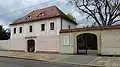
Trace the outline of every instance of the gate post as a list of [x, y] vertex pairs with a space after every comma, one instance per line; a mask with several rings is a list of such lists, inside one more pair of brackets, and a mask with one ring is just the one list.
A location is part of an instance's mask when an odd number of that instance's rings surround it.
[[86, 52], [86, 56], [88, 54], [87, 51], [88, 53], [87, 48], [87, 34], [85, 37], [85, 44]]

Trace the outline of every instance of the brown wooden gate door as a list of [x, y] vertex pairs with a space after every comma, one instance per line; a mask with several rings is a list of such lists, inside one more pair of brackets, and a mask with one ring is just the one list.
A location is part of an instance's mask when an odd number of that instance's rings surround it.
[[34, 52], [35, 50], [35, 41], [33, 40], [28, 40], [27, 43], [27, 51], [30, 52]]

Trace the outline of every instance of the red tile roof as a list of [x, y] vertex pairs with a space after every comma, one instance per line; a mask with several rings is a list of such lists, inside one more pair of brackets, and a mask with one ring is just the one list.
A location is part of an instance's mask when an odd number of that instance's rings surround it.
[[52, 7], [49, 7], [37, 10], [32, 11], [32, 12], [25, 16], [21, 18], [16, 20], [16, 21], [9, 25], [12, 25], [24, 23], [32, 21], [41, 20], [55, 17], [62, 17], [76, 24], [78, 24], [76, 22], [72, 20], [59, 9], [55, 6], [50, 6]]
[[110, 26], [107, 26], [95, 27], [82, 28], [69, 29], [66, 29], [60, 30], [60, 33], [64, 33], [75, 32], [85, 31], [98, 30], [103, 30], [116, 29], [120, 29], [120, 25], [114, 25]]

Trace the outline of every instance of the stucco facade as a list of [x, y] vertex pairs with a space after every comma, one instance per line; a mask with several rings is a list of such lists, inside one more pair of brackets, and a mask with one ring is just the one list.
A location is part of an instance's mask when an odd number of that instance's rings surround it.
[[[120, 29], [106, 29], [100, 30], [96, 29], [98, 30], [86, 30], [84, 31], [80, 30], [82, 31], [71, 32], [73, 31], [69, 32], [60, 33], [60, 46], [61, 44], [60, 49], [60, 53], [65, 53], [76, 54], [77, 52], [77, 36], [81, 34], [88, 33], [95, 34], [97, 37], [97, 54], [95, 55], [99, 54], [97, 55], [120, 55], [120, 42], [119, 44], [120, 38]], [[68, 45], [64, 45], [64, 41], [66, 36], [70, 37], [66, 40], [69, 42]]]
[[[95, 45], [97, 50], [97, 54], [106, 55], [120, 55], [120, 45], [119, 40], [120, 42], [120, 25], [110, 26], [97, 27], [81, 28], [76, 28], [77, 23], [76, 22], [72, 20], [68, 17], [60, 10], [57, 7], [53, 6], [51, 7], [50, 7], [38, 10], [33, 11], [24, 17], [21, 18], [17, 20], [11, 24], [10, 23], [11, 36], [10, 40], [6, 41], [0, 41], [0, 43], [5, 44], [7, 44], [6, 47], [0, 44], [1, 48], [6, 50], [17, 51], [31, 52], [52, 53], [62, 53], [73, 54], [77, 54], [78, 52], [78, 45], [80, 41], [77, 41], [81, 38], [81, 42], [84, 42], [82, 39], [83, 36], [80, 36], [80, 38], [78, 38], [78, 36], [83, 34], [88, 34], [92, 35], [94, 41], [96, 45]], [[43, 23], [45, 26], [45, 30], [41, 30], [42, 27], [41, 26]], [[22, 28], [22, 32], [20, 34], [20, 28]], [[32, 26], [32, 30], [30, 33], [31, 25]], [[55, 24], [51, 26], [51, 23], [53, 23]], [[55, 29], [51, 29], [52, 26]], [[91, 40], [89, 39], [90, 40], [89, 43], [90, 43], [92, 39]], [[84, 45], [82, 44], [80, 43], [80, 45]], [[93, 45], [92, 49], [94, 47]], [[91, 44], [93, 44], [92, 42]], [[88, 45], [87, 47], [89, 47]]]
[[120, 55], [120, 42], [119, 44], [120, 40], [120, 29], [114, 29], [112, 30], [102, 30], [101, 33], [101, 43], [102, 41], [101, 45], [102, 43], [101, 49], [102, 47], [101, 51], [101, 54], [106, 55]]
[[[113, 26], [113, 29], [112, 26], [104, 29], [102, 28], [98, 28], [100, 29], [94, 28], [89, 30], [89, 28], [80, 28], [80, 31], [72, 31], [74, 30], [72, 29], [77, 29], [77, 28], [74, 27], [77, 25], [73, 24], [74, 25], [68, 23], [70, 22], [68, 21], [64, 19], [63, 19], [62, 23], [61, 25], [61, 21], [62, 18], [58, 17], [56, 18], [49, 19], [33, 22], [27, 23], [15, 25], [11, 26], [11, 32], [12, 32], [11, 36], [12, 36], [9, 42], [10, 44], [10, 48], [8, 49], [12, 50], [16, 50], [23, 51], [27, 52], [27, 40], [32, 39], [36, 40], [35, 41], [35, 52], [49, 52], [58, 53], [77, 54], [77, 36], [81, 34], [88, 33], [89, 33], [93, 34], [97, 36], [97, 54], [104, 55], [120, 55], [120, 42], [119, 44], [120, 38], [120, 28], [119, 24], [118, 26]], [[49, 24], [52, 22], [55, 22], [55, 28], [54, 30], [50, 30]], [[46, 26], [45, 27], [45, 31], [41, 31], [40, 27], [43, 22]], [[33, 31], [35, 32], [30, 33], [28, 30], [29, 25], [32, 25], [33, 27]], [[16, 28], [14, 27], [18, 28], [17, 31], [19, 33], [14, 34], [13, 32], [13, 28]], [[19, 32], [19, 27], [23, 27], [23, 32], [21, 35]], [[66, 30], [69, 30], [69, 32], [61, 32], [61, 30]], [[28, 38], [30, 37], [32, 36], [36, 36], [35, 38], [33, 37], [34, 38]], [[68, 28], [69, 24], [71, 27], [71, 29]], [[62, 29], [61, 28], [61, 26], [62, 24]], [[25, 37], [29, 37], [27, 38]], [[79, 30], [79, 27], [78, 29]]]
[[[42, 20], [37, 21], [33, 22], [24, 23], [22, 24], [12, 25], [10, 29], [11, 29], [11, 36], [10, 43], [11, 47], [10, 50], [14, 50], [23, 51], [27, 52], [27, 40], [33, 39], [34, 41], [35, 39], [35, 52], [46, 52], [44, 51], [49, 52], [53, 52], [58, 53], [60, 52], [59, 47], [59, 32], [61, 28], [61, 22], [62, 24], [62, 29], [68, 29], [69, 27], [68, 28], [69, 24], [71, 28], [75, 28], [76, 26], [76, 24], [74, 24], [66, 20], [61, 18], [62, 17], [57, 17], [53, 18]], [[51, 23], [54, 22], [54, 30], [50, 30], [50, 23]], [[45, 31], [41, 31], [41, 24], [45, 24]], [[33, 28], [33, 32], [29, 32], [29, 26], [32, 26]], [[23, 32], [21, 33], [19, 33], [19, 28], [21, 27], [23, 28]], [[14, 28], [16, 28], [16, 34], [13, 33]], [[62, 23], [61, 21], [62, 19]]]
[[[60, 47], [61, 53], [66, 53], [67, 52], [71, 54], [77, 54], [77, 36], [81, 34], [87, 33], [91, 33], [96, 35], [97, 37], [97, 42], [98, 48], [97, 46], [98, 50], [97, 51], [99, 55], [101, 52], [101, 38], [100, 40], [101, 36], [101, 32], [99, 30], [96, 30], [92, 31], [82, 31], [78, 32], [66, 33], [61, 33], [60, 36], [60, 40], [61, 44], [60, 42], [61, 48]], [[64, 40], [64, 36], [68, 36], [69, 38], [69, 45], [65, 46], [67, 45], [63, 45]], [[67, 50], [66, 51], [67, 48], [71, 48]], [[69, 51], [72, 50], [71, 52]], [[62, 50], [63, 50], [63, 51], [62, 52]]]

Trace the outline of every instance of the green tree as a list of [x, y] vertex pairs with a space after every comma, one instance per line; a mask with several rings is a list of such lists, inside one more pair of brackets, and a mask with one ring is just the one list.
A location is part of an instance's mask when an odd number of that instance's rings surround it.
[[67, 14], [67, 15], [71, 20], [76, 21], [76, 18], [70, 13]]
[[0, 40], [8, 40], [10, 37], [10, 30], [8, 29], [5, 30], [1, 24], [0, 26]]
[[95, 22], [96, 23], [100, 26], [106, 26], [111, 25], [119, 21], [120, 21], [120, 16], [119, 18], [120, 14], [120, 0], [71, 0], [70, 2], [74, 5], [75, 5], [79, 12], [81, 13], [81, 12], [86, 14], [87, 15], [87, 19], [92, 18]]

